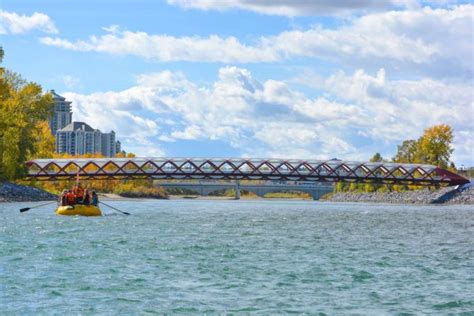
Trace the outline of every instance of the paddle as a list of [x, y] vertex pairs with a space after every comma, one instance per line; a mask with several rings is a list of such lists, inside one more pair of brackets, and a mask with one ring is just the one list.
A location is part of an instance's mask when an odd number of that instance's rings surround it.
[[36, 206], [32, 207], [21, 208], [20, 211], [21, 212], [25, 212], [31, 209], [37, 208], [40, 207], [54, 203], [58, 203], [56, 201], [52, 201], [50, 202]]
[[130, 213], [120, 210], [114, 207], [103, 202], [99, 201], [99, 203], [103, 204], [114, 210], [126, 215], [130, 215]]

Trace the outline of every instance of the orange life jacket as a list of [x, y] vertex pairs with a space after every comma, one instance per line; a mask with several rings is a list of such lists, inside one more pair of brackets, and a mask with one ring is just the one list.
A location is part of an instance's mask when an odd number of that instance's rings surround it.
[[75, 204], [75, 197], [73, 193], [72, 192], [68, 192], [66, 195], [67, 203], [70, 205]]
[[80, 187], [77, 187], [77, 188], [74, 193], [76, 197], [76, 198], [81, 199], [83, 198], [84, 194], [84, 189]]

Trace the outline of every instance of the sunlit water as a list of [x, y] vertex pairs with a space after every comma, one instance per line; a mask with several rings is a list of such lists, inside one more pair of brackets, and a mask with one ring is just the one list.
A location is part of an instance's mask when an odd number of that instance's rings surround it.
[[267, 314], [297, 312], [336, 314], [457, 313], [474, 312], [474, 208], [470, 206], [410, 206], [370, 204], [338, 204], [286, 201], [144, 201], [113, 202], [109, 203], [133, 214], [125, 217], [103, 207], [109, 216], [93, 218], [55, 216], [51, 207], [44, 207], [19, 214], [18, 209], [35, 203], [0, 204], [0, 314], [131, 314], [153, 312], [183, 313], [256, 312]]

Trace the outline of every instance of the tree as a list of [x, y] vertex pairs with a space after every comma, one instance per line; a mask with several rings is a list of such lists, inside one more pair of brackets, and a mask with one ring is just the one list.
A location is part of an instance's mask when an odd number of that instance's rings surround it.
[[436, 125], [425, 130], [423, 136], [418, 140], [419, 152], [420, 153], [422, 162], [432, 164], [444, 168], [448, 168], [450, 161], [450, 157], [453, 151], [451, 144], [453, 140], [453, 130], [449, 125], [443, 124]]
[[430, 164], [444, 168], [448, 168], [450, 165], [450, 157], [453, 151], [451, 144], [453, 140], [453, 130], [449, 125], [441, 124], [425, 129], [424, 134], [417, 140], [405, 140], [398, 148], [396, 156], [393, 158], [394, 162], [403, 163], [417, 163]]
[[[27, 82], [17, 74], [0, 68], [0, 179], [13, 180], [23, 176], [25, 171], [25, 161], [30, 157], [34, 156], [37, 150], [36, 142], [37, 138], [38, 124], [42, 121], [47, 120], [51, 114], [53, 105], [51, 95], [47, 94], [43, 96], [41, 87], [37, 84]], [[3, 50], [1, 50], [0, 57], [3, 57]]]
[[35, 158], [53, 158], [55, 151], [55, 138], [52, 134], [49, 126], [48, 121], [42, 121], [37, 124], [35, 131]]
[[374, 156], [372, 158], [371, 157], [369, 161], [372, 162], [383, 162], [384, 159], [383, 158], [380, 153], [378, 153], [374, 154]]
[[402, 142], [402, 144], [397, 146], [397, 153], [395, 157], [393, 159], [394, 162], [403, 163], [415, 163], [418, 157], [417, 158], [418, 152], [418, 142], [415, 140], [406, 140]]

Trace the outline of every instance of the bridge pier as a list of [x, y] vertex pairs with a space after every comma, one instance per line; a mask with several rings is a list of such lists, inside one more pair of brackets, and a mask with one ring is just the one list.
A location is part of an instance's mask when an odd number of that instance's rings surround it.
[[264, 190], [258, 189], [254, 191], [256, 192], [255, 193], [258, 197], [263, 198], [264, 198], [264, 197], [266, 193]]
[[209, 188], [207, 188], [202, 186], [201, 185], [199, 194], [202, 196], [208, 196], [210, 192]]
[[310, 194], [312, 196], [313, 200], [319, 200], [321, 195], [320, 192], [316, 191], [311, 191]]
[[241, 196], [240, 185], [240, 181], [236, 181], [236, 185], [234, 190], [235, 192], [235, 200], [240, 200]]

